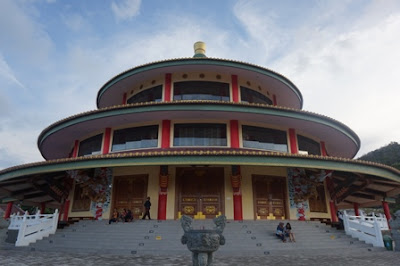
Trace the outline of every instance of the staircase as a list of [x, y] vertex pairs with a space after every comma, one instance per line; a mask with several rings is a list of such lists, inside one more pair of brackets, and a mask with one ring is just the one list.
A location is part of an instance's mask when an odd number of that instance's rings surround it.
[[[130, 223], [114, 223], [108, 226], [108, 221], [98, 221], [84, 220], [63, 229], [57, 230], [56, 234], [50, 236], [27, 247], [19, 247], [7, 246], [8, 249], [24, 250], [53, 251], [75, 253], [85, 253], [131, 255], [189, 255], [188, 250], [180, 241], [183, 232], [179, 221], [136, 220]], [[375, 252], [384, 252], [385, 248], [378, 248], [347, 236], [344, 231], [340, 231], [318, 222], [308, 221], [304, 222], [296, 221], [290, 221], [296, 237], [296, 243], [282, 243], [274, 234], [279, 221], [228, 221], [223, 233], [227, 243], [218, 250], [216, 254], [231, 256], [245, 256], [299, 254], [316, 254], [320, 255], [336, 253], [341, 255], [350, 253]], [[210, 229], [214, 227], [212, 220], [194, 220], [192, 224], [194, 229]]]

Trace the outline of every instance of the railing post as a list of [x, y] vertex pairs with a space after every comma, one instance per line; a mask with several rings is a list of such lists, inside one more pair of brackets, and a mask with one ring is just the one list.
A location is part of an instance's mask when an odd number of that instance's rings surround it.
[[56, 209], [53, 215], [53, 226], [52, 231], [54, 234], [57, 228], [59, 215], [58, 214], [58, 209]]
[[373, 246], [385, 247], [384, 246], [383, 239], [381, 230], [380, 225], [379, 225], [375, 216], [373, 216], [374, 226], [376, 238], [376, 245]]
[[346, 210], [345, 209], [343, 215], [344, 227], [345, 233], [347, 234], [351, 233], [349, 231], [349, 218]]
[[18, 234], [16, 243], [15, 245], [21, 246], [24, 238], [26, 228], [27, 220], [28, 211], [26, 211], [22, 219], [22, 223], [20, 225]]

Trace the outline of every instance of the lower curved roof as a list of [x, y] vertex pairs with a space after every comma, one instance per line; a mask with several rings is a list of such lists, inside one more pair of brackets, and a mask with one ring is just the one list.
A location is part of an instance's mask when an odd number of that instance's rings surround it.
[[180, 165], [184, 164], [195, 165], [256, 165], [263, 166], [296, 167], [339, 171], [370, 175], [382, 178], [400, 183], [400, 170], [381, 164], [365, 161], [339, 158], [308, 155], [291, 154], [263, 151], [228, 149], [197, 149], [187, 150], [182, 149], [171, 151], [146, 151], [101, 155], [97, 155], [73, 158], [52, 160], [22, 165], [0, 170], [0, 182], [27, 175], [46, 173], [79, 169], [106, 167], [117, 167], [147, 165]]
[[360, 141], [357, 135], [347, 126], [331, 118], [313, 113], [294, 109], [267, 105], [212, 101], [175, 101], [173, 102], [155, 102], [116, 106], [88, 112], [67, 118], [55, 123], [43, 130], [38, 139], [38, 146], [44, 158], [49, 159], [67, 158], [75, 139], [80, 139], [97, 131], [102, 130], [106, 127], [119, 127], [123, 125], [153, 121], [186, 119], [194, 122], [198, 119], [211, 119], [224, 121], [231, 120], [245, 121], [249, 123], [263, 123], [280, 127], [295, 128], [300, 133], [315, 137], [324, 141], [330, 156], [353, 158], [360, 148]]

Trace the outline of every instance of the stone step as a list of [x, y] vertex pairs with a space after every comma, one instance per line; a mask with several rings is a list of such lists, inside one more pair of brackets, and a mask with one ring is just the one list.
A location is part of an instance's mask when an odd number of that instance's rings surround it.
[[[186, 246], [182, 245], [180, 240], [184, 232], [179, 221], [136, 220], [131, 223], [114, 223], [108, 226], [108, 221], [89, 221], [81, 221], [63, 229], [57, 231], [56, 234], [35, 243], [28, 248], [45, 251], [80, 252], [93, 253], [130, 255], [128, 254], [169, 255], [184, 255], [188, 253]], [[283, 243], [274, 236], [278, 221], [228, 221], [223, 234], [227, 243], [216, 253], [234, 256], [241, 254], [247, 255], [251, 254], [258, 255], [263, 255], [296, 252], [303, 254], [308, 252], [311, 254], [317, 250], [319, 255], [321, 250], [330, 254], [334, 251], [338, 254], [349, 252], [381, 252], [385, 249], [374, 248], [370, 245], [347, 236], [342, 232], [318, 222], [308, 222], [290, 221], [297, 240], [297, 243]], [[192, 223], [194, 228], [214, 228], [215, 226], [211, 220], [200, 221], [196, 220]]]

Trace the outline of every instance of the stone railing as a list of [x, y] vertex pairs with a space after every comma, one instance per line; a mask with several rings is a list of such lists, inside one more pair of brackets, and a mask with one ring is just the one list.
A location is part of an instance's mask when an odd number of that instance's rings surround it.
[[387, 220], [383, 214], [375, 215], [373, 212], [371, 216], [365, 215], [361, 210], [359, 216], [351, 215], [344, 211], [343, 219], [344, 227], [346, 234], [359, 239], [376, 247], [384, 247], [384, 244], [381, 230], [389, 230]]
[[18, 235], [14, 246], [28, 246], [29, 244], [55, 233], [57, 227], [59, 214], [57, 208], [54, 214], [40, 214], [40, 210], [34, 215], [28, 215], [27, 211], [24, 215], [16, 215], [14, 214], [10, 216], [10, 224], [7, 230], [14, 230], [18, 231]]

